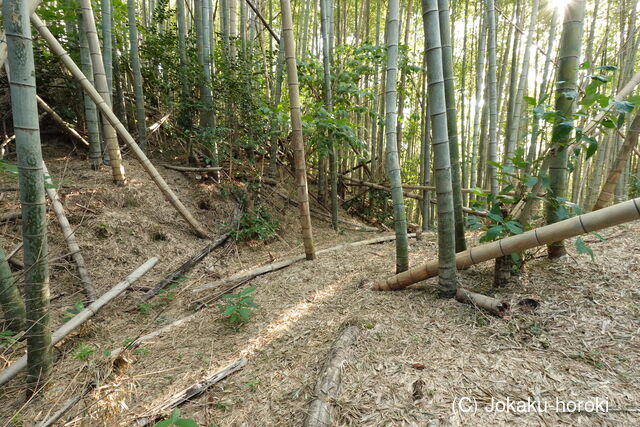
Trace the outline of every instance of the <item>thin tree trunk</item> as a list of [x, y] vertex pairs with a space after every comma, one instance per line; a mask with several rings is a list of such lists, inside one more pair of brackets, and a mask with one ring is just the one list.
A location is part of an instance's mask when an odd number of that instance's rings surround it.
[[485, 0], [487, 12], [488, 40], [487, 52], [488, 54], [488, 74], [487, 79], [489, 95], [489, 129], [488, 152], [487, 166], [491, 191], [494, 196], [498, 195], [499, 189], [498, 190], [497, 169], [496, 165], [497, 161], [497, 121], [498, 117], [497, 102], [496, 41], [495, 7], [494, 0]]
[[22, 227], [25, 273], [25, 289], [28, 373], [27, 378], [27, 397], [37, 392], [47, 381], [51, 368], [52, 359], [49, 314], [49, 279], [46, 210], [44, 179], [37, 107], [35, 71], [28, 6], [26, 0], [4, 0], [3, 8], [4, 26], [6, 34], [10, 75], [8, 77], [11, 92], [12, 112], [16, 141], [17, 166], [22, 210]]
[[296, 182], [300, 206], [300, 219], [306, 259], [311, 260], [315, 259], [315, 253], [309, 208], [308, 190], [306, 174], [305, 155], [302, 132], [301, 113], [297, 67], [295, 55], [295, 45], [290, 0], [280, 0], [282, 25], [282, 33], [287, 71], [287, 79], [289, 91], [292, 134], [292, 141], [296, 174]]
[[443, 69], [440, 21], [437, 0], [422, 0], [422, 7], [427, 59], [428, 92], [432, 131], [432, 141], [437, 199], [438, 221], [438, 261], [439, 293], [441, 297], [451, 298], [455, 296], [457, 285], [455, 257], [455, 225], [449, 144], [447, 117], [447, 110]]
[[278, 51], [276, 67], [276, 76], [274, 86], [272, 106], [273, 114], [271, 125], [270, 152], [269, 175], [270, 178], [276, 178], [277, 173], [278, 155], [279, 145], [278, 118], [276, 112], [281, 100], [282, 91], [284, 60], [284, 46], [283, 41], [281, 38], [278, 47]]

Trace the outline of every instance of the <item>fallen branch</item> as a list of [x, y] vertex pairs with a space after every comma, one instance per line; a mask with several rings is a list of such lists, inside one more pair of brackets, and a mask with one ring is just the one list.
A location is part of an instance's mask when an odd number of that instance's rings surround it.
[[[263, 266], [222, 279], [204, 285], [198, 288], [192, 290], [192, 292], [200, 292], [205, 290], [249, 280], [261, 275], [282, 269], [305, 259], [305, 255], [300, 255]], [[343, 249], [392, 241], [396, 239], [395, 233], [394, 235], [383, 236], [372, 239], [344, 244], [329, 248], [316, 251], [316, 255], [337, 251]], [[415, 237], [415, 233], [408, 234], [409, 238]]]
[[455, 297], [455, 299], [459, 302], [472, 305], [485, 310], [494, 315], [499, 317], [503, 317], [509, 309], [509, 304], [505, 301], [501, 301], [491, 297], [469, 291], [462, 288], [458, 288]]
[[57, 114], [40, 96], [36, 95], [36, 98], [39, 106], [53, 118], [54, 122], [56, 122], [60, 127], [63, 130], [69, 135], [79, 141], [86, 146], [91, 145], [83, 137]]
[[21, 218], [22, 213], [20, 212], [22, 211], [13, 211], [15, 212], [10, 212], [0, 215], [0, 222], [5, 222]]
[[230, 364], [199, 382], [179, 392], [163, 403], [151, 409], [143, 416], [136, 420], [136, 426], [146, 426], [153, 422], [158, 418], [156, 414], [160, 412], [167, 411], [174, 408], [191, 399], [201, 394], [213, 385], [221, 381], [230, 375], [244, 367], [247, 363], [247, 359], [242, 358]]
[[[157, 294], [163, 289], [182, 275], [193, 268], [197, 264], [201, 261], [210, 253], [217, 248], [225, 243], [231, 235], [231, 230], [221, 237], [208, 245], [184, 263], [177, 269], [169, 274], [146, 293], [143, 295], [142, 300], [147, 301]], [[240, 213], [240, 209], [236, 209], [231, 223], [236, 224], [239, 219]], [[231, 229], [235, 228], [232, 224]]]
[[[122, 281], [107, 292], [80, 312], [54, 332], [51, 339], [51, 346], [55, 345], [61, 341], [73, 331], [97, 313], [103, 307], [119, 295], [147, 272], [158, 262], [158, 258], [153, 257], [140, 266]], [[25, 355], [8, 366], [4, 371], [0, 372], [0, 386], [2, 386], [14, 377], [23, 369], [27, 366], [27, 356]]]
[[72, 396], [66, 401], [62, 407], [47, 419], [38, 425], [38, 427], [48, 427], [52, 425], [57, 421], [70, 409], [79, 402], [82, 397], [95, 388], [95, 384], [92, 382], [85, 386], [82, 391]]
[[174, 170], [182, 172], [193, 172], [198, 173], [215, 172], [219, 171], [223, 169], [222, 167], [194, 167], [176, 166], [168, 164], [163, 164], [162, 166], [168, 169]]
[[45, 188], [47, 195], [51, 201], [52, 206], [65, 240], [72, 255], [72, 258], [75, 262], [80, 280], [84, 288], [85, 293], [88, 302], [93, 302], [96, 298], [96, 291], [88, 271], [75, 236], [75, 232], [71, 227], [69, 222], [64, 212], [64, 209], [45, 164], [43, 161], [43, 170], [45, 177]]
[[[355, 227], [358, 231], [375, 232], [379, 232], [380, 230], [376, 228], [363, 225], [338, 218], [338, 222], [351, 227]], [[310, 214], [322, 220], [331, 221], [331, 215], [323, 212], [318, 211], [310, 207]], [[298, 206], [299, 202], [293, 199], [273, 188], [270, 188], [270, 190], [293, 205]]]
[[324, 365], [315, 388], [315, 399], [311, 402], [305, 422], [305, 427], [325, 427], [333, 425], [331, 411], [332, 407], [331, 402], [337, 398], [340, 392], [342, 367], [347, 359], [349, 347], [355, 342], [361, 330], [356, 326], [351, 325], [344, 329], [340, 336], [333, 345], [329, 355]]

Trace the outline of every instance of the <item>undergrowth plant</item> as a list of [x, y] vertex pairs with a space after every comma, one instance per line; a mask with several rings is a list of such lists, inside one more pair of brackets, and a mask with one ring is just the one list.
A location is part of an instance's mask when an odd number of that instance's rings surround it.
[[248, 321], [252, 312], [257, 306], [250, 294], [255, 291], [256, 287], [255, 286], [251, 286], [235, 294], [227, 294], [222, 297], [225, 301], [225, 304], [219, 304], [218, 307], [231, 325], [239, 325]]
[[236, 240], [243, 241], [256, 239], [261, 240], [267, 240], [275, 236], [279, 227], [278, 223], [263, 206], [259, 206], [249, 212], [243, 212], [239, 221], [238, 228], [232, 232], [232, 237]]
[[172, 426], [185, 427], [198, 427], [198, 424], [194, 420], [185, 418], [180, 418], [180, 409], [176, 408], [171, 412], [171, 416], [167, 419], [156, 423], [154, 427], [168, 427]]

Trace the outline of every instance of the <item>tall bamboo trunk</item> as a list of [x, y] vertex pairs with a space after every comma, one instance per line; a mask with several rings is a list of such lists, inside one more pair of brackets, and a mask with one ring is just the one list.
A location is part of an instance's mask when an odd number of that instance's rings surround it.
[[499, 191], [498, 186], [496, 161], [497, 163], [497, 128], [498, 124], [497, 89], [496, 52], [496, 36], [495, 7], [494, 0], [486, 0], [488, 35], [487, 49], [488, 63], [488, 74], [487, 78], [489, 97], [489, 128], [487, 165], [489, 185], [491, 190], [491, 194], [497, 195]]
[[470, 188], [475, 188], [478, 184], [477, 176], [478, 166], [478, 158], [481, 116], [481, 110], [480, 106], [482, 100], [485, 71], [486, 39], [487, 28], [486, 19], [481, 22], [481, 28], [478, 43], [477, 53], [475, 99], [473, 125], [473, 129], [471, 155]]
[[35, 71], [28, 6], [26, 0], [4, 0], [3, 8], [4, 26], [6, 33], [9, 69], [11, 73], [8, 77], [11, 93], [13, 122], [16, 139], [16, 147], [18, 174], [22, 212], [22, 226], [25, 280], [27, 346], [28, 367], [27, 384], [27, 395], [30, 396], [46, 383], [51, 367], [52, 360], [51, 345], [51, 334], [49, 318], [49, 278], [45, 190], [36, 96]]
[[[284, 63], [284, 45], [281, 37], [278, 47], [278, 51], [276, 67], [276, 78], [275, 78], [273, 95], [272, 108], [275, 113], [280, 103], [282, 94], [283, 73]], [[269, 174], [270, 178], [275, 178], [277, 174], [278, 155], [279, 145], [279, 139], [277, 129], [279, 125], [277, 116], [274, 112], [271, 124], [270, 153]]]
[[386, 91], [385, 95], [386, 111], [386, 122], [387, 170], [391, 189], [394, 211], [394, 221], [396, 237], [396, 272], [403, 272], [409, 267], [408, 249], [407, 224], [405, 206], [403, 197], [399, 158], [396, 135], [397, 113], [397, 94], [396, 89], [398, 68], [399, 18], [399, 0], [390, 0], [387, 17], [386, 32], [387, 55], [386, 74]]
[[112, 7], [111, 0], [101, 0], [101, 5], [100, 9], [101, 13], [102, 49], [102, 55], [105, 71], [105, 75], [110, 96], [112, 96], [113, 92], [113, 78], [112, 65], [113, 61], [112, 58], [113, 54], [112, 39]]
[[440, 38], [442, 49], [442, 64], [445, 92], [447, 119], [447, 132], [448, 136], [451, 173], [452, 190], [454, 214], [455, 238], [455, 249], [457, 253], [466, 249], [465, 236], [465, 221], [462, 209], [461, 175], [457, 119], [453, 63], [453, 48], [451, 38], [451, 30], [450, 19], [449, 0], [438, 0], [439, 19], [440, 31]]
[[142, 78], [140, 60], [138, 49], [138, 39], [136, 15], [136, 9], [135, 0], [127, 0], [129, 27], [130, 51], [131, 67], [132, 67], [134, 91], [136, 110], [136, 119], [138, 135], [138, 144], [143, 151], [146, 151], [147, 145], [145, 104]]
[[[86, 33], [90, 50], [96, 88], [107, 105], [112, 109], [112, 102], [107, 80], [105, 68], [101, 54], [100, 44], [98, 38], [93, 11], [90, 0], [80, 0], [80, 6], [82, 10], [84, 29]], [[103, 117], [102, 123], [103, 127], [103, 136], [107, 149], [109, 161], [112, 171], [113, 178], [116, 185], [121, 186], [125, 185], [125, 180], [124, 167], [122, 166], [121, 155], [115, 130], [111, 124]]]
[[429, 106], [432, 130], [432, 140], [431, 144], [433, 148], [438, 217], [438, 262], [439, 292], [440, 296], [450, 298], [454, 297], [457, 289], [455, 258], [455, 233], [453, 197], [450, 156], [449, 150], [448, 121], [445, 87], [443, 68], [440, 21], [437, 0], [422, 0], [422, 7], [425, 38], [425, 48], [427, 56], [427, 70]]
[[280, 0], [282, 25], [282, 34], [287, 72], [287, 79], [289, 92], [293, 150], [294, 155], [296, 182], [300, 207], [300, 219], [305, 253], [307, 261], [315, 259], [315, 255], [309, 207], [308, 188], [307, 183], [304, 146], [303, 142], [301, 112], [297, 66], [295, 55], [296, 50], [293, 29], [293, 25], [290, 0]]
[[24, 302], [15, 282], [4, 250], [0, 246], [0, 306], [4, 314], [5, 324], [4, 330], [10, 331], [16, 333], [23, 331], [25, 327], [25, 321], [26, 315]]
[[[567, 190], [567, 166], [568, 156], [567, 145], [570, 139], [570, 132], [562, 131], [567, 122], [573, 124], [573, 116], [575, 105], [575, 95], [577, 88], [577, 73], [581, 49], [585, 0], [574, 0], [567, 5], [564, 19], [562, 35], [560, 43], [559, 64], [556, 87], [556, 100], [555, 107], [559, 114], [559, 118], [554, 122], [552, 140], [554, 145], [550, 154], [552, 158], [550, 163], [549, 174], [550, 194], [556, 198], [565, 198]], [[548, 245], [548, 254], [550, 258], [556, 258], [565, 255], [566, 251], [563, 242], [559, 240]], [[556, 223], [559, 219], [556, 204], [547, 204], [546, 219], [548, 224]]]

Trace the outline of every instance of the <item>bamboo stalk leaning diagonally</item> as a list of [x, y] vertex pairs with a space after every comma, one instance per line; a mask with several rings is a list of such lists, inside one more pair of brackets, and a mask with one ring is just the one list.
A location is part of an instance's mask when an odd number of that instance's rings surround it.
[[[485, 261], [519, 252], [556, 241], [566, 239], [602, 229], [640, 219], [640, 197], [593, 212], [577, 216], [516, 235], [472, 248], [456, 255], [457, 268], [462, 269]], [[435, 260], [415, 267], [409, 270], [386, 279], [375, 282], [373, 290], [398, 290], [434, 276], [438, 275], [438, 261]]]
[[94, 302], [96, 298], [94, 285], [88, 271], [75, 236], [75, 232], [71, 227], [69, 222], [64, 212], [64, 208], [52, 181], [45, 163], [43, 161], [43, 168], [45, 184], [45, 188], [47, 195], [51, 201], [52, 206], [66, 242], [69, 248], [72, 258], [76, 265], [80, 279], [83, 285], [88, 302]]
[[78, 81], [87, 95], [91, 98], [107, 120], [112, 124], [120, 135], [131, 149], [142, 165], [145, 170], [167, 199], [188, 223], [199, 237], [206, 238], [207, 233], [202, 226], [192, 215], [173, 192], [124, 126], [119, 120], [94, 87], [89, 81], [39, 17], [35, 13], [31, 15], [31, 20], [34, 26], [45, 40], [49, 46], [52, 52], [58, 56], [71, 73]]
[[83, 145], [87, 146], [91, 145], [74, 129], [59, 116], [40, 96], [36, 96], [37, 101], [39, 106], [47, 113], [51, 116], [56, 123], [67, 133], [74, 138], [81, 142]]
[[[148, 260], [137, 268], [122, 281], [101, 296], [53, 333], [51, 339], [51, 344], [55, 345], [61, 341], [68, 335], [94, 315], [107, 304], [123, 292], [136, 281], [149, 271], [159, 260], [156, 256]], [[0, 386], [4, 385], [19, 373], [23, 369], [27, 366], [27, 359], [26, 355], [11, 364], [7, 368], [0, 372]]]

